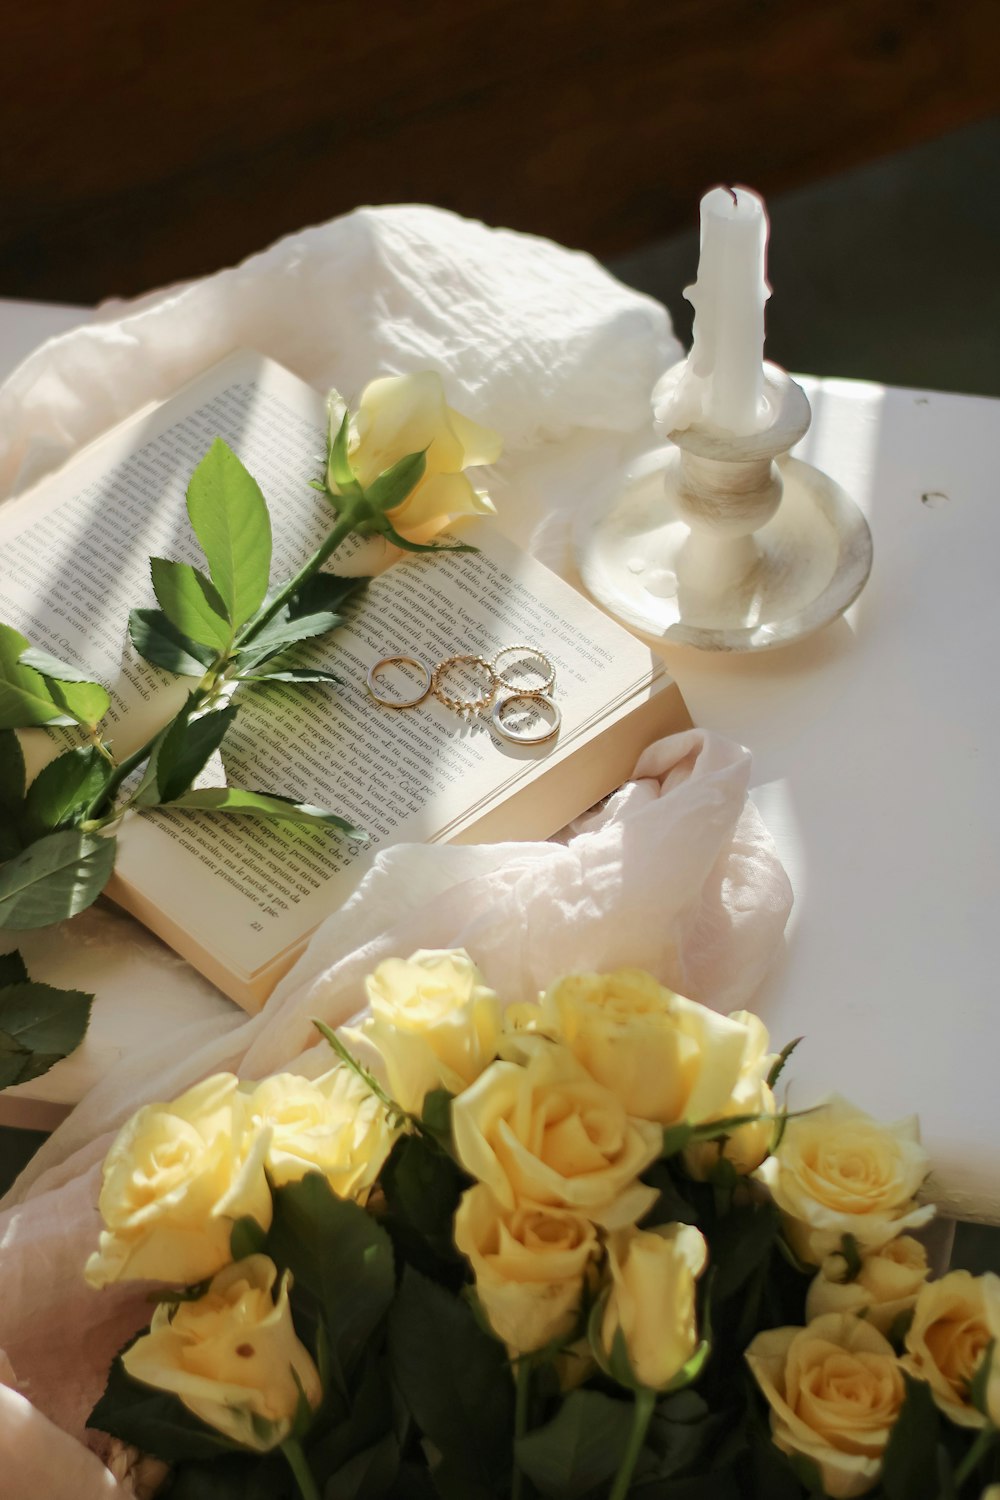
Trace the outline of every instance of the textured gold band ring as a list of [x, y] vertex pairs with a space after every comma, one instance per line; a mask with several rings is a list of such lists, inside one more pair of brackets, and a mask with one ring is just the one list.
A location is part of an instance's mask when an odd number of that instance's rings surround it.
[[513, 664], [507, 667], [500, 667], [501, 659], [514, 653], [520, 653], [544, 664], [546, 675], [540, 684], [524, 690], [533, 693], [548, 694], [554, 685], [556, 673], [556, 667], [552, 661], [540, 648], [524, 643], [501, 647], [495, 654], [490, 664], [500, 684], [513, 692], [521, 691], [521, 685], [515, 682], [511, 682], [505, 674]]
[[[370, 668], [367, 674], [367, 686], [369, 694], [379, 705], [392, 709], [404, 709], [416, 706], [423, 701], [431, 691], [433, 679], [432, 670], [425, 661], [410, 655], [399, 654], [383, 657]], [[406, 665], [414, 667], [422, 674], [423, 684], [413, 697], [405, 699], [386, 698], [378, 689], [377, 682], [378, 674], [391, 665]]]
[[[469, 654], [451, 656], [442, 661], [434, 668], [431, 685], [431, 692], [444, 705], [458, 712], [477, 712], [491, 703], [497, 690], [498, 682], [497, 676], [490, 662], [477, 655]], [[480, 669], [487, 674], [487, 685], [483, 692], [475, 698], [461, 697], [454, 697], [446, 693], [441, 686], [441, 680], [450, 669], [459, 665], [467, 665], [472, 668]]]

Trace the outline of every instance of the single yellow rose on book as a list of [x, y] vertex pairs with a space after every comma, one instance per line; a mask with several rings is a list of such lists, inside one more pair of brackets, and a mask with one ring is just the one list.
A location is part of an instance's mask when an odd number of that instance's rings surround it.
[[158, 1305], [149, 1330], [122, 1355], [123, 1367], [133, 1379], [177, 1395], [184, 1405], [205, 1423], [247, 1448], [266, 1452], [284, 1440], [290, 1431], [301, 1395], [315, 1408], [322, 1398], [321, 1380], [312, 1359], [296, 1335], [288, 1302], [288, 1273], [281, 1278], [276, 1301], [272, 1293], [278, 1276], [274, 1263], [265, 1255], [254, 1255], [229, 1266], [215, 1276], [205, 1294], [197, 1300]]
[[[442, 380], [436, 372], [425, 371], [414, 374], [385, 377], [371, 382], [362, 392], [352, 418], [348, 443], [349, 465], [364, 488], [381, 474], [409, 454], [426, 451], [425, 474], [403, 502], [386, 513], [395, 530], [409, 541], [424, 543], [460, 516], [496, 514], [487, 493], [475, 489], [462, 470], [497, 461], [503, 444], [499, 434], [477, 424], [447, 405]], [[347, 407], [336, 391], [329, 394], [330, 434], [335, 436]], [[327, 484], [334, 497], [341, 491], [334, 473], [328, 471]]]

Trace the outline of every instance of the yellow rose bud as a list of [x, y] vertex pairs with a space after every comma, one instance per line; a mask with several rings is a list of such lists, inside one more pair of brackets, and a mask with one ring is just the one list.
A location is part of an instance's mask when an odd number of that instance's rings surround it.
[[338, 1196], [364, 1203], [400, 1131], [388, 1125], [384, 1107], [352, 1069], [339, 1064], [314, 1082], [291, 1074], [277, 1074], [256, 1085], [248, 1095], [248, 1109], [256, 1122], [268, 1131], [269, 1143], [265, 1160], [269, 1176], [276, 1187], [300, 1180], [307, 1172], [320, 1171]]
[[390, 1093], [403, 1109], [419, 1114], [427, 1093], [440, 1087], [457, 1094], [477, 1078], [496, 1056], [500, 1032], [500, 1003], [465, 950], [446, 951], [420, 950], [407, 960], [393, 958], [382, 962], [365, 982], [371, 1013], [360, 1029], [361, 1036], [377, 1050], [385, 1066]]
[[[369, 486], [380, 474], [409, 454], [426, 450], [425, 474], [403, 502], [386, 512], [395, 530], [410, 541], [425, 542], [459, 516], [496, 514], [489, 496], [475, 489], [462, 471], [468, 467], [494, 463], [500, 456], [502, 441], [498, 434], [471, 421], [447, 405], [440, 376], [431, 370], [414, 374], [385, 377], [371, 382], [363, 391], [351, 424], [348, 451], [351, 467], [363, 487]], [[335, 391], [330, 395], [330, 427], [334, 436], [343, 420], [344, 404]], [[328, 473], [328, 485], [334, 494], [339, 492], [334, 476]]]
[[769, 1404], [772, 1440], [783, 1452], [812, 1460], [819, 1468], [824, 1494], [839, 1500], [866, 1494], [879, 1481], [885, 1449], [906, 1393], [900, 1366], [887, 1339], [864, 1320], [849, 1314], [831, 1314], [818, 1318], [806, 1328], [783, 1327], [758, 1333], [745, 1352], [749, 1367]]
[[807, 1293], [806, 1318], [808, 1322], [828, 1313], [851, 1313], [864, 1317], [887, 1337], [895, 1320], [904, 1312], [912, 1308], [929, 1274], [926, 1250], [921, 1243], [909, 1236], [901, 1236], [882, 1247], [863, 1255], [861, 1269], [854, 1279], [847, 1280], [848, 1267], [845, 1257], [838, 1253], [825, 1258]]
[[602, 1316], [600, 1338], [605, 1358], [611, 1360], [617, 1332], [623, 1336], [631, 1369], [638, 1383], [655, 1391], [666, 1388], [694, 1353], [699, 1343], [695, 1309], [695, 1284], [705, 1265], [708, 1249], [700, 1230], [688, 1224], [674, 1224], [645, 1231], [630, 1228], [609, 1235], [607, 1244], [611, 1286]]
[[311, 1357], [296, 1335], [288, 1302], [288, 1273], [281, 1278], [276, 1302], [271, 1293], [278, 1275], [273, 1262], [265, 1255], [254, 1255], [228, 1267], [213, 1278], [207, 1293], [196, 1301], [158, 1305], [148, 1333], [137, 1340], [122, 1356], [123, 1367], [134, 1380], [176, 1394], [185, 1406], [206, 1424], [246, 1447], [265, 1452], [284, 1440], [290, 1431], [302, 1390], [310, 1406], [317, 1407], [322, 1395], [320, 1379]]
[[215, 1273], [230, 1260], [230, 1236], [234, 1220], [250, 1215], [265, 1229], [271, 1224], [272, 1203], [263, 1165], [269, 1141], [254, 1125], [233, 1074], [220, 1074], [203, 1081], [171, 1103], [153, 1103], [139, 1110], [120, 1131], [105, 1158], [99, 1208], [107, 1229], [101, 1233], [98, 1251], [88, 1259], [85, 1274], [91, 1285], [99, 1287], [123, 1279], [153, 1279], [188, 1285]]
[[625, 969], [609, 974], [579, 973], [560, 980], [541, 996], [541, 1029], [559, 1036], [589, 1074], [617, 1094], [631, 1115], [666, 1126], [683, 1121], [697, 1123], [720, 1117], [735, 1088], [748, 1044], [747, 1027], [668, 990], [645, 971]]
[[912, 1323], [905, 1337], [904, 1366], [914, 1375], [928, 1382], [935, 1403], [947, 1417], [958, 1425], [971, 1428], [984, 1426], [985, 1416], [972, 1404], [969, 1388], [993, 1335], [987, 1317], [986, 1278], [973, 1276], [969, 1271], [958, 1270], [926, 1285], [917, 1297]]
[[794, 1251], [808, 1264], [819, 1265], [827, 1255], [839, 1251], [843, 1235], [851, 1234], [862, 1249], [875, 1250], [905, 1231], [922, 1226], [934, 1215], [934, 1205], [917, 1205], [914, 1197], [928, 1171], [929, 1161], [921, 1145], [915, 1116], [893, 1124], [881, 1124], [839, 1097], [822, 1108], [789, 1121], [777, 1151], [758, 1168], [757, 1176], [766, 1183], [783, 1217], [785, 1232]]
[[705, 1180], [720, 1157], [728, 1160], [739, 1174], [748, 1175], [756, 1169], [770, 1152], [775, 1133], [775, 1100], [767, 1078], [776, 1055], [770, 1052], [769, 1034], [762, 1021], [748, 1010], [730, 1013], [730, 1019], [746, 1029], [746, 1042], [738, 1079], [729, 1099], [715, 1118], [723, 1119], [754, 1114], [772, 1117], [745, 1123], [717, 1141], [695, 1142], [683, 1151], [685, 1170], [697, 1180]]
[[504, 1210], [486, 1186], [478, 1184], [463, 1195], [455, 1217], [455, 1244], [469, 1258], [474, 1272], [478, 1299], [496, 1335], [503, 1340], [512, 1356], [534, 1351], [572, 1332], [579, 1315], [586, 1272], [599, 1251], [595, 1227], [580, 1213], [554, 1206], [521, 1202], [512, 1210]]
[[629, 1117], [617, 1096], [594, 1080], [563, 1046], [529, 1035], [513, 1039], [524, 1062], [496, 1061], [452, 1103], [452, 1123], [455, 1146], [460, 1162], [473, 1177], [486, 1184], [503, 1207], [510, 1211], [523, 1200], [575, 1209], [597, 1223], [614, 1229], [633, 1221], [647, 1211], [658, 1194], [635, 1180], [660, 1152], [662, 1136], [659, 1126]]

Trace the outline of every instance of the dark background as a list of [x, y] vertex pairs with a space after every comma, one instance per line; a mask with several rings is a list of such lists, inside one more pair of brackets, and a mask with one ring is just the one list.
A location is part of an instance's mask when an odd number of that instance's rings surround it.
[[[265, 246], [280, 235], [369, 202], [428, 201], [494, 223], [547, 235], [613, 262], [694, 225], [701, 192], [716, 181], [747, 182], [771, 199], [986, 119], [1000, 110], [1000, 6], [996, 0], [463, 0], [159, 0], [34, 0], [6, 11], [0, 62], [0, 295], [87, 304], [210, 272]], [[889, 203], [877, 194], [857, 211], [823, 217], [821, 199], [801, 201], [805, 229], [816, 212], [816, 237], [840, 245], [842, 299], [866, 255], [877, 256]], [[955, 206], [949, 202], [913, 216], [913, 233], [933, 236]], [[992, 189], [981, 209], [996, 228], [996, 136], [990, 146]]]

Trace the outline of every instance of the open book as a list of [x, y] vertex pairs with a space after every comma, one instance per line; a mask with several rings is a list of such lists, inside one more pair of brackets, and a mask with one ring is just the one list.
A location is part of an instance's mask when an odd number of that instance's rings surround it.
[[[507, 540], [495, 520], [462, 525], [461, 536], [480, 552], [398, 556], [378, 541], [375, 565], [384, 569], [346, 608], [347, 623], [300, 653], [302, 662], [336, 671], [344, 686], [257, 685], [240, 691], [241, 711], [224, 745], [225, 773], [232, 784], [273, 791], [335, 811], [369, 833], [365, 846], [343, 839], [324, 827], [269, 825], [251, 818], [166, 810], [126, 816], [110, 894], [242, 1006], [257, 1010], [324, 917], [346, 899], [377, 852], [401, 841], [483, 842], [547, 837], [624, 781], [645, 744], [690, 722], [676, 686], [653, 654], [566, 583]], [[125, 633], [129, 608], [154, 602], [148, 568], [150, 554], [196, 563], [200, 555], [187, 520], [184, 497], [189, 475], [217, 435], [229, 443], [261, 484], [275, 528], [273, 576], [290, 576], [331, 527], [330, 505], [309, 486], [324, 448], [325, 404], [319, 393], [262, 355], [238, 353], [222, 361], [170, 399], [117, 427], [28, 494], [0, 509], [0, 617], [37, 645], [89, 672], [111, 688], [112, 706], [103, 730], [121, 758], [175, 713], [192, 682], [170, 677], [135, 654]], [[562, 715], [558, 737], [534, 746], [519, 746], [497, 736], [487, 718], [464, 719], [432, 696], [409, 711], [382, 708], [367, 694], [366, 673], [380, 658], [403, 651], [433, 662], [461, 652], [491, 657], [503, 646], [527, 642], [538, 645], [557, 666], [553, 697]], [[26, 754], [37, 765], [61, 748], [60, 731], [25, 731]], [[371, 572], [371, 555], [353, 561]]]

